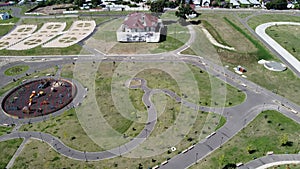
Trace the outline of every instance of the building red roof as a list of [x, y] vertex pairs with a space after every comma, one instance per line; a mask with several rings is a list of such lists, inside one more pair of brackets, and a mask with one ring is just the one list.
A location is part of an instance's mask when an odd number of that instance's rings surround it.
[[144, 29], [146, 27], [151, 27], [156, 26], [157, 22], [158, 22], [158, 18], [150, 14], [144, 13], [140, 13], [136, 12], [128, 15], [126, 20], [122, 23], [125, 25], [129, 28], [139, 28]]

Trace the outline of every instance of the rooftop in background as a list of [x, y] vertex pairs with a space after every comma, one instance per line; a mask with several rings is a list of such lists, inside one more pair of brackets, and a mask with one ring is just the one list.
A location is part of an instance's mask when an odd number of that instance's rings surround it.
[[158, 42], [160, 41], [160, 37], [161, 31], [162, 30], [164, 26], [161, 19], [157, 18], [157, 17], [147, 13], [143, 13], [135, 12], [128, 15], [121, 26], [117, 31], [117, 40], [121, 42]]
[[144, 29], [146, 27], [151, 27], [156, 26], [157, 22], [158, 22], [158, 18], [150, 14], [145, 13], [141, 13], [135, 12], [136, 13], [129, 14], [123, 23], [125, 25], [129, 28], [131, 29], [138, 28]]

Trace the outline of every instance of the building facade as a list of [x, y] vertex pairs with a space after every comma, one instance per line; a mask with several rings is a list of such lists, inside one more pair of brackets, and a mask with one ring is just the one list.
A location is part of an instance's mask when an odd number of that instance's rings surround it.
[[159, 42], [160, 38], [161, 32], [164, 26], [163, 25], [162, 20], [150, 14], [144, 13], [134, 12], [136, 13], [129, 14], [125, 19], [123, 23], [119, 29], [117, 31], [117, 40], [120, 42]]

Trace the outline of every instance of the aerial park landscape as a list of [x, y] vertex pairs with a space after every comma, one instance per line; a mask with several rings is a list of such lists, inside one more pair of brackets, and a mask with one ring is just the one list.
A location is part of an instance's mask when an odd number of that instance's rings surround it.
[[166, 8], [162, 13], [153, 11], [157, 6], [140, 2], [144, 7], [137, 7], [132, 11], [113, 11], [119, 6], [111, 6], [106, 2], [100, 7], [111, 11], [88, 10], [86, 5], [82, 4], [82, 9], [75, 12], [69, 9], [75, 6], [57, 6], [45, 5], [34, 8], [30, 5], [9, 5], [1, 8], [4, 19], [7, 11], [12, 18], [0, 20], [0, 103], [0, 145], [1, 149], [0, 168], [177, 168], [300, 168], [300, 105], [299, 95], [300, 90], [299, 33], [300, 15], [299, 10], [270, 10], [255, 7], [256, 1], [249, 1], [250, 6], [244, 6], [245, 1], [237, 1], [241, 8], [237, 8], [234, 1], [232, 9], [203, 7], [206, 3], [201, 4], [183, 3], [177, 8]]

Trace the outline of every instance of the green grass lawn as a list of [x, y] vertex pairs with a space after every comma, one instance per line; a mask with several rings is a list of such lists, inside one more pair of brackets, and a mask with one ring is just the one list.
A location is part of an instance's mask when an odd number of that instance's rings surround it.
[[[199, 162], [198, 165], [195, 165], [191, 168], [222, 168], [228, 164], [235, 164], [239, 162], [245, 163], [250, 161], [254, 158], [258, 158], [266, 155], [267, 151], [272, 151], [276, 154], [294, 154], [299, 152], [300, 148], [300, 142], [299, 138], [300, 130], [300, 125], [292, 120], [286, 117], [280, 113], [276, 111], [268, 111], [263, 112], [256, 117], [246, 128], [242, 129], [239, 133], [226, 143], [221, 147], [223, 148], [217, 150], [207, 157]], [[288, 139], [288, 144], [282, 147], [280, 139], [283, 135], [287, 135]], [[251, 155], [247, 150], [252, 150]], [[224, 154], [224, 160], [221, 159]]]
[[0, 151], [1, 149], [0, 158], [0, 168], [5, 168], [6, 166], [9, 162], [20, 145], [22, 143], [23, 139], [12, 139], [14, 140], [3, 141], [5, 142], [0, 142]]
[[[122, 115], [115, 106], [115, 102], [111, 95], [111, 88], [113, 70], [119, 66], [109, 63], [101, 63], [99, 66], [98, 72], [96, 76], [95, 88], [97, 89], [95, 92], [100, 111], [103, 113], [103, 116], [109, 124], [113, 128], [120, 133], [124, 133], [130, 136], [134, 136], [140, 132], [143, 129], [144, 123], [147, 118], [147, 114], [145, 106], [142, 102], [142, 97], [144, 92], [139, 89], [130, 89], [129, 94], [130, 100], [137, 111], [122, 110]], [[244, 101], [245, 97], [244, 93], [240, 92], [231, 86], [226, 85], [227, 93], [217, 92], [218, 96], [211, 97], [215, 93], [211, 91], [211, 84], [213, 84], [214, 89], [222, 88], [225, 84], [218, 80], [212, 77], [209, 77], [208, 74], [194, 66], [190, 66], [191, 71], [194, 75], [194, 77], [187, 77], [183, 75], [186, 78], [194, 78], [198, 85], [200, 94], [200, 98], [195, 98], [197, 99], [196, 103], [207, 106], [211, 105], [219, 107], [220, 106], [230, 106], [237, 105]], [[167, 73], [157, 69], [145, 69], [134, 76], [147, 80], [147, 85], [153, 89], [168, 89], [180, 95], [182, 94], [176, 81]], [[165, 98], [169, 101], [167, 108], [173, 115], [175, 110], [179, 111], [179, 108], [174, 108], [175, 102], [170, 98]], [[133, 116], [133, 120], [123, 117], [127, 113], [129, 117]], [[195, 89], [187, 88], [193, 93]], [[226, 96], [225, 105], [221, 105], [224, 100]], [[184, 93], [192, 98], [193, 95]], [[140, 119], [135, 119], [137, 115]], [[133, 131], [133, 128], [138, 129]], [[164, 126], [168, 127], [165, 123]]]
[[298, 164], [288, 164], [286, 165], [278, 165], [268, 168], [269, 169], [300, 169], [300, 165]]
[[241, 18], [245, 18], [252, 15], [254, 13], [250, 12], [241, 12], [236, 14]]
[[0, 126], [0, 136], [3, 135], [7, 134], [8, 132], [9, 134], [12, 129], [11, 127], [4, 127]]
[[[246, 66], [247, 72], [245, 74], [250, 80], [267, 89], [273, 91], [278, 91], [278, 95], [279, 94], [300, 105], [300, 101], [298, 98], [300, 85], [300, 81], [298, 77], [289, 69], [283, 72], [273, 72], [266, 69], [262, 66], [256, 63], [259, 59], [264, 58], [268, 60], [272, 60], [279, 61], [279, 59], [274, 57], [258, 40], [253, 37], [249, 31], [245, 28], [240, 26], [241, 25], [238, 20], [228, 14], [226, 16], [226, 20], [223, 16], [218, 18], [215, 14], [206, 14], [206, 17], [203, 17], [217, 30], [219, 30], [219, 24], [224, 22], [221, 29], [228, 30], [226, 36], [237, 37], [242, 37], [237, 42], [242, 46], [240, 47], [234, 45], [226, 39], [222, 32], [219, 33], [223, 40], [237, 49], [237, 51], [230, 51], [215, 47], [209, 42], [203, 32], [199, 28], [195, 27], [197, 38], [195, 42], [191, 45], [191, 49], [189, 52], [193, 52], [200, 56], [204, 57], [222, 65], [228, 65], [230, 70], [238, 65]], [[251, 50], [247, 50], [243, 49], [245, 46], [250, 49]], [[289, 88], [285, 86], [293, 86]]]
[[65, 66], [64, 64], [61, 70], [61, 77], [69, 78], [72, 79], [73, 77], [74, 65], [72, 64], [66, 64]]
[[[145, 124], [141, 123], [134, 124], [136, 129], [135, 131], [132, 130], [134, 121], [124, 117], [123, 116], [117, 109], [114, 104], [115, 104], [111, 95], [111, 86], [112, 76], [114, 72], [112, 71], [116, 66], [112, 63], [101, 63], [98, 70], [96, 77], [95, 86], [97, 90], [95, 92], [100, 111], [103, 115], [103, 116], [109, 124], [114, 129], [118, 132], [123, 134], [123, 133], [129, 136], [135, 135], [137, 134], [143, 129], [144, 125]], [[140, 100], [143, 94], [143, 92], [138, 90], [134, 91], [135, 90], [130, 90], [130, 98], [136, 103], [132, 104], [137, 107], [138, 107], [138, 110], [142, 110], [145, 114], [147, 114], [145, 109], [143, 105]], [[129, 115], [133, 112], [128, 112]]]
[[43, 48], [40, 46], [30, 49], [24, 51], [8, 50], [1, 50], [0, 55], [5, 56], [25, 56], [30, 55], [28, 56], [43, 55], [74, 55], [79, 54], [82, 49], [82, 48], [80, 45], [76, 44], [73, 45], [65, 48]]
[[299, 60], [300, 60], [300, 30], [299, 32], [300, 26], [286, 25], [281, 25], [279, 26], [273, 26], [266, 29], [266, 33], [276, 41], [290, 53]]
[[32, 74], [28, 76], [24, 76], [18, 79], [17, 78], [15, 82], [8, 83], [7, 85], [6, 85], [0, 88], [0, 96], [1, 96], [5, 93], [17, 86], [20, 85], [21, 82], [26, 79], [31, 79], [35, 77], [33, 76], [46, 76], [46, 74], [55, 74], [57, 70], [56, 69], [54, 66], [53, 68], [49, 68], [44, 70], [36, 70], [36, 73], [32, 73]]
[[299, 16], [283, 14], [265, 14], [261, 15], [258, 15], [253, 17], [248, 20], [248, 25], [254, 30], [258, 25], [269, 22], [299, 22], [300, 17]]
[[218, 43], [228, 46], [230, 46], [230, 45], [226, 43], [226, 41], [222, 39], [222, 38], [218, 32], [208, 21], [204, 20], [200, 23], [204, 26], [202, 27], [205, 27], [208, 32], [209, 30], [209, 32], [214, 38]]
[[166, 11], [168, 12], [164, 12], [160, 17], [161, 19], [168, 20], [178, 20], [178, 17], [176, 17], [175, 12], [176, 11]]
[[[96, 14], [111, 15], [124, 15], [124, 16], [134, 12], [135, 11], [99, 11], [91, 12], [87, 12], [83, 10], [78, 12], [81, 13], [82, 13], [90, 15]], [[149, 11], [143, 11], [141, 12], [149, 13]]]
[[102, 52], [106, 53], [125, 54], [123, 53], [129, 54], [133, 54], [158, 53], [170, 51], [174, 50], [182, 46], [189, 38], [189, 33], [187, 28], [177, 23], [173, 23], [167, 26], [167, 33], [166, 40], [163, 40], [159, 43], [147, 43], [143, 42], [139, 43], [121, 43], [117, 42], [116, 31], [121, 25], [123, 22], [124, 18], [121, 18], [114, 20], [101, 26], [98, 30], [87, 42], [88, 45], [93, 47]]
[[9, 32], [13, 27], [13, 25], [0, 25], [0, 36], [3, 36]]
[[39, 131], [51, 134], [57, 137], [65, 144], [77, 150], [86, 151], [99, 151], [104, 150], [101, 148], [90, 139], [82, 128], [77, 118], [77, 117], [76, 113], [74, 109], [70, 109], [59, 116], [51, 118], [49, 120], [42, 122], [30, 124], [26, 124], [21, 126], [20, 131]]
[[196, 52], [195, 53], [193, 49], [189, 47], [189, 48], [186, 49], [181, 52], [181, 54], [190, 55], [197, 55]]
[[[0, 20], [0, 24], [5, 23], [17, 23], [19, 20], [19, 18], [12, 17], [12, 18], [5, 20]], [[0, 12], [1, 12], [1, 11], [0, 10]]]
[[19, 65], [11, 67], [6, 70], [5, 70], [4, 74], [7, 76], [13, 76], [21, 74], [26, 72], [29, 68], [29, 66], [27, 65]]
[[[224, 19], [224, 17], [229, 18], [234, 21], [236, 21], [236, 17], [233, 14], [229, 13], [223, 14], [225, 13], [219, 14], [221, 13], [205, 13], [200, 16], [202, 20], [200, 26], [204, 26], [211, 34], [217, 41], [228, 46], [234, 47], [238, 52], [246, 53], [247, 52], [255, 52], [256, 48], [254, 44], [252, 44], [250, 40], [246, 38], [246, 37], [233, 27]], [[200, 43], [202, 42], [197, 42]]]
[[[210, 133], [203, 133], [202, 128], [208, 114], [207, 113], [199, 112], [197, 117], [189, 117], [192, 118], [196, 118], [194, 124], [191, 128], [190, 132], [185, 136], [179, 136], [183, 138], [180, 143], [176, 145], [177, 150], [174, 152], [165, 152], [161, 154], [151, 157], [147, 157], [129, 158], [125, 156], [123, 157], [116, 157], [111, 159], [93, 162], [84, 162], [71, 159], [60, 155], [55, 151], [47, 144], [37, 140], [32, 140], [26, 145], [24, 149], [16, 160], [14, 164], [13, 168], [17, 169], [22, 168], [79, 168], [89, 168], [94, 169], [101, 168], [105, 169], [116, 168], [137, 168], [140, 166], [147, 168], [152, 167], [164, 161], [168, 158], [170, 158], [176, 155], [194, 143], [198, 141], [201, 134], [201, 138], [206, 136]], [[218, 117], [215, 114], [214, 118]]]

